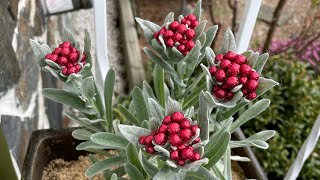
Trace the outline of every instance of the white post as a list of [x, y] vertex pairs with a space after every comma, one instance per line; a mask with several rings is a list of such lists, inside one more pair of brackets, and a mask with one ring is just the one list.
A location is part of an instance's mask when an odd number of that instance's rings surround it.
[[102, 90], [104, 79], [109, 69], [109, 64], [107, 50], [107, 5], [106, 0], [93, 0], [94, 4], [94, 16], [95, 24], [96, 44], [96, 56], [97, 62], [96, 60], [97, 65], [94, 67], [97, 67], [96, 72], [96, 78], [98, 82], [98, 87], [101, 91]]
[[247, 0], [243, 14], [241, 18], [241, 21], [238, 32], [236, 34], [237, 49], [237, 53], [242, 53], [246, 51], [248, 49], [250, 40], [251, 38], [254, 27], [258, 14], [261, 5], [261, 1], [263, 0]]

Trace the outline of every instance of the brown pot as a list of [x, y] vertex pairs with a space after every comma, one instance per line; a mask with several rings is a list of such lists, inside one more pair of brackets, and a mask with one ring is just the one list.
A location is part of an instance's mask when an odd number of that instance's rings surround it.
[[[52, 160], [60, 158], [66, 161], [77, 160], [79, 156], [87, 154], [87, 151], [80, 151], [76, 150], [76, 147], [81, 141], [74, 139], [71, 134], [74, 128], [68, 128], [64, 129], [57, 129], [37, 130], [32, 133], [27, 152], [23, 167], [22, 174], [22, 180], [37, 180], [42, 178], [42, 173], [46, 165]], [[251, 159], [251, 162], [239, 162], [240, 166], [244, 170], [246, 178], [255, 179], [260, 179], [265, 180], [267, 178], [257, 159], [250, 148], [246, 147], [247, 148], [239, 148], [233, 149], [233, 154], [248, 157]], [[232, 136], [232, 139], [239, 140], [245, 138], [241, 130], [237, 130]]]

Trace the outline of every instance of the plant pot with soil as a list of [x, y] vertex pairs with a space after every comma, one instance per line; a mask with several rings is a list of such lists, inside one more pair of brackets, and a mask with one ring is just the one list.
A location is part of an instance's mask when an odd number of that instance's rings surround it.
[[[236, 47], [233, 33], [228, 29], [225, 33], [224, 40], [216, 55], [209, 47], [213, 40], [218, 26], [214, 26], [203, 32], [207, 21], [200, 21], [201, 0], [196, 5], [193, 13], [186, 16], [180, 16], [175, 21], [173, 13], [169, 13], [162, 27], [146, 20], [135, 18], [143, 30], [149, 46], [144, 48], [145, 53], [155, 64], [153, 74], [153, 87], [146, 82], [140, 87], [134, 87], [131, 93], [131, 100], [128, 106], [113, 103], [113, 93], [115, 81], [115, 69], [110, 69], [106, 75], [103, 93], [98, 89], [91, 71], [90, 36], [86, 30], [84, 52], [79, 52], [79, 45], [69, 30], [65, 29], [63, 38], [64, 42], [57, 47], [52, 49], [48, 46], [31, 40], [31, 44], [38, 62], [41, 67], [49, 72], [67, 85], [69, 89], [45, 89], [41, 92], [45, 97], [69, 106], [81, 111], [79, 115], [69, 112], [64, 112], [67, 117], [81, 124], [83, 128], [74, 130], [71, 135], [82, 142], [76, 146], [76, 150], [83, 150], [100, 155], [99, 158], [89, 155], [92, 165], [85, 171], [85, 175], [90, 178], [100, 174], [106, 179], [193, 179], [197, 177], [201, 179], [232, 179], [231, 161], [250, 161], [251, 154], [238, 154], [232, 149], [243, 148], [250, 146], [266, 149], [269, 145], [265, 142], [274, 136], [275, 132], [271, 130], [262, 131], [245, 139], [231, 139], [231, 135], [242, 125], [266, 109], [270, 103], [266, 98], [253, 103], [256, 98], [277, 84], [274, 80], [259, 77], [269, 54], [260, 54], [249, 51], [242, 54], [235, 54]], [[234, 120], [233, 115], [249, 103], [253, 104]], [[114, 108], [122, 116], [121, 121], [113, 117]], [[203, 69], [201, 74], [194, 70], [199, 67]], [[26, 160], [26, 167], [35, 161]]]

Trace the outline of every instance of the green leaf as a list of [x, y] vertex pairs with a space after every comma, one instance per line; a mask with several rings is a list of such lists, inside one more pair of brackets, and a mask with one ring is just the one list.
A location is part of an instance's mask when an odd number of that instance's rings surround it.
[[199, 170], [198, 169], [204, 164], [207, 164], [209, 160], [207, 158], [203, 158], [203, 159], [198, 160], [194, 162], [190, 162], [190, 163], [183, 165], [185, 166], [180, 167], [180, 169], [187, 171], [191, 171], [195, 172]]
[[212, 172], [211, 172], [205, 168], [204, 167], [200, 167], [198, 171], [196, 172], [189, 171], [186, 176], [185, 180], [219, 180], [218, 178], [214, 176]]
[[[201, 51], [205, 51], [206, 48], [211, 46], [211, 44], [216, 35], [218, 29], [218, 25], [215, 25], [213, 26], [207, 30], [206, 34], [205, 32], [206, 36], [206, 40], [204, 44], [202, 44], [202, 48], [203, 50]], [[203, 52], [202, 52], [203, 54], [205, 53]]]
[[231, 148], [243, 147], [248, 146], [254, 146], [259, 148], [266, 149], [269, 147], [267, 143], [265, 141], [269, 140], [271, 138], [275, 135], [275, 131], [273, 130], [264, 130], [266, 131], [262, 131], [251, 136], [250, 137], [240, 141], [231, 141], [230, 144]]
[[118, 109], [121, 113], [127, 120], [133, 124], [138, 126], [140, 125], [142, 121], [139, 120], [132, 114], [131, 113], [128, 109], [123, 106], [124, 105], [119, 104], [118, 107]]
[[197, 19], [200, 23], [201, 17], [201, 12], [202, 6], [201, 8], [202, 2], [202, 0], [200, 0], [196, 3], [193, 13], [197, 18]]
[[72, 92], [64, 90], [51, 88], [46, 88], [42, 90], [42, 92], [43, 96], [53, 101], [69, 106], [74, 108], [82, 112], [82, 113], [91, 114], [91, 115], [96, 114], [96, 112], [90, 108], [88, 108], [86, 107], [86, 103], [76, 94]]
[[140, 88], [136, 86], [136, 87], [133, 88], [132, 95], [132, 100], [134, 104], [136, 114], [137, 118], [141, 121], [148, 119], [149, 119], [149, 115], [148, 111], [147, 104], [144, 97], [143, 98], [143, 94]]
[[86, 59], [87, 63], [93, 64], [92, 63], [91, 54], [90, 49], [91, 51], [91, 38], [87, 28], [85, 28], [84, 33], [85, 31], [84, 44], [84, 52], [86, 56]]
[[135, 126], [125, 125], [120, 125], [118, 126], [121, 133], [128, 141], [135, 145], [137, 145], [140, 137], [143, 135], [148, 135], [152, 132], [150, 130], [143, 128]]
[[248, 103], [249, 105], [249, 101], [243, 99], [242, 101], [241, 99], [241, 101], [237, 103], [237, 105], [232, 108], [228, 109], [229, 110], [222, 112], [221, 110], [217, 115], [217, 121], [221, 121], [227, 119], [231, 117], [242, 108], [246, 106]]
[[205, 96], [203, 92], [201, 92], [199, 98], [199, 105], [198, 120], [198, 124], [201, 128], [200, 135], [200, 137], [202, 141], [210, 139], [209, 138], [209, 110], [207, 102]]
[[132, 180], [141, 180], [145, 179], [143, 175], [141, 173], [137, 168], [138, 167], [136, 167], [130, 163], [126, 163], [124, 166], [126, 172], [130, 178]]
[[138, 22], [140, 26], [143, 30], [144, 32], [144, 36], [145, 36], [147, 41], [149, 45], [151, 45], [151, 41], [153, 38], [154, 33], [160, 29], [160, 26], [157, 25], [149, 21], [141, 19], [137, 17], [135, 18], [137, 22]]
[[219, 136], [217, 141], [213, 144], [213, 147], [207, 145], [205, 148], [206, 149], [208, 148], [207, 154], [206, 152], [203, 157], [205, 157], [209, 159], [209, 162], [203, 167], [210, 168], [214, 165], [214, 164], [218, 162], [225, 153], [229, 143], [230, 139], [231, 136], [229, 132], [225, 131]]
[[110, 168], [114, 166], [117, 166], [125, 163], [127, 160], [126, 156], [122, 155], [118, 156], [110, 157], [107, 159], [99, 161], [92, 165], [85, 171], [85, 175], [88, 177], [92, 177], [101, 172]]
[[109, 130], [113, 129], [112, 128], [113, 113], [112, 110], [112, 98], [114, 93], [115, 77], [115, 70], [112, 68], [110, 68], [106, 76], [105, 81], [104, 88], [104, 92], [105, 106], [106, 112], [105, 114], [108, 125]]
[[53, 61], [48, 59], [45, 59], [45, 61], [48, 65], [57, 70], [61, 70], [61, 67]]
[[186, 97], [184, 102], [183, 103], [183, 109], [184, 109], [188, 108], [192, 106], [196, 103], [197, 103], [197, 102], [199, 98], [199, 93], [204, 90], [205, 90], [206, 86], [206, 83], [205, 82], [203, 83], [195, 89], [193, 90], [191, 94], [190, 94]]
[[175, 180], [172, 177], [172, 176], [174, 172], [172, 171], [171, 170], [168, 166], [165, 165], [165, 166], [160, 169], [160, 171], [158, 171], [158, 172], [153, 178], [153, 180]]
[[201, 45], [200, 41], [197, 41], [195, 45], [192, 49], [182, 61], [185, 61], [187, 64], [187, 68], [190, 70], [194, 70], [194, 69], [198, 64], [198, 60], [200, 53]]
[[248, 64], [252, 67], [254, 67], [256, 62], [257, 62], [259, 55], [259, 53], [257, 52], [253, 53], [253, 52], [249, 50], [248, 52], [243, 53], [243, 56], [244, 54], [247, 58], [247, 64]]
[[110, 178], [110, 180], [118, 180], [117, 174], [113, 173]]
[[104, 118], [105, 117], [104, 113], [105, 115], [105, 109], [104, 100], [103, 102], [102, 97], [100, 91], [97, 86], [96, 83], [94, 83], [95, 93], [96, 91], [95, 95], [94, 100], [95, 98], [95, 102], [98, 112], [99, 110], [100, 118]]
[[62, 39], [65, 43], [66, 41], [71, 43], [73, 47], [74, 46], [76, 45], [76, 41], [74, 37], [69, 29], [65, 27], [62, 32]]
[[126, 139], [123, 137], [122, 136], [111, 133], [105, 132], [99, 132], [97, 133], [96, 133], [91, 136], [91, 140], [95, 143], [99, 144], [100, 145], [107, 146], [111, 148], [123, 150], [127, 149], [126, 148], [128, 143], [127, 139]]
[[206, 26], [207, 20], [202, 21], [198, 26], [195, 27], [196, 36], [197, 34], [196, 39], [197, 39], [201, 36]]
[[267, 78], [260, 77], [258, 81], [259, 83], [259, 85], [256, 91], [257, 95], [257, 97], [258, 97], [263, 94], [267, 91], [272, 88], [276, 85], [279, 85], [279, 83], [271, 79], [267, 79]]
[[171, 97], [168, 97], [168, 99], [166, 105], [166, 111], [165, 115], [170, 115], [175, 112], [182, 112], [182, 109], [178, 101], [171, 99]]
[[231, 151], [229, 146], [226, 151], [224, 159], [223, 158], [224, 164], [224, 177], [227, 179], [232, 179], [231, 161]]
[[141, 149], [139, 152], [139, 157], [140, 161], [142, 164], [143, 168], [148, 175], [152, 178], [156, 175], [159, 170], [159, 169], [147, 160], [142, 153]]
[[260, 75], [262, 71], [264, 66], [266, 63], [268, 59], [269, 55], [268, 53], [265, 53], [259, 56], [257, 61], [252, 68], [256, 70]]
[[34, 40], [30, 39], [29, 43], [30, 43], [32, 49], [35, 56], [35, 58], [37, 62], [40, 67], [45, 67], [47, 65], [45, 61], [45, 55], [49, 53], [51, 53], [51, 49], [50, 48], [48, 49], [43, 43], [42, 45], [37, 42]]
[[139, 155], [137, 149], [135, 145], [131, 143], [129, 143], [127, 147], [126, 153], [129, 164], [130, 163], [135, 167], [136, 167], [139, 172], [141, 173], [145, 172], [144, 171], [139, 159]]
[[110, 147], [108, 146], [100, 145], [91, 141], [87, 141], [80, 143], [76, 148], [76, 150], [88, 150], [86, 151], [93, 149], [98, 150], [107, 149]]
[[95, 84], [93, 76], [89, 77], [88, 77], [82, 81], [82, 87], [81, 85], [82, 94], [85, 98], [89, 100], [93, 98], [95, 95]]
[[175, 13], [171, 12], [166, 16], [163, 26], [166, 26], [168, 22], [169, 23], [170, 23], [174, 21], [174, 14]]
[[143, 94], [145, 98], [151, 98], [156, 99], [151, 86], [145, 81], [143, 81]]
[[166, 98], [164, 90], [164, 70], [160, 68], [160, 66], [156, 64], [154, 67], [153, 74], [153, 81], [156, 95], [159, 102], [162, 107], [165, 107]]
[[72, 132], [72, 136], [76, 139], [81, 140], [90, 140], [90, 136], [93, 134], [87, 130], [83, 129], [77, 129]]
[[150, 98], [148, 98], [148, 103], [149, 107], [148, 105], [150, 112], [149, 110], [150, 116], [151, 117], [155, 117], [159, 122], [161, 125], [161, 120], [164, 118], [163, 109], [154, 99]]
[[230, 131], [231, 132], [233, 132], [239, 127], [249, 120], [255, 117], [262, 112], [269, 106], [270, 102], [270, 100], [266, 99], [262, 99], [253, 105], [243, 113], [242, 113], [236, 121], [235, 120], [231, 126]]
[[231, 30], [228, 28], [224, 34], [224, 36], [222, 44], [219, 50], [219, 51], [220, 54], [224, 54], [228, 52], [229, 51], [234, 51], [235, 53], [236, 49], [236, 45], [235, 41], [234, 36]]
[[64, 114], [70, 119], [87, 128], [95, 132], [100, 132], [101, 130], [92, 123], [95, 121], [91, 122], [93, 121], [88, 119], [82, 118], [77, 118], [79, 117], [69, 112], [65, 112]]
[[214, 64], [215, 60], [215, 56], [216, 56], [214, 52], [210, 47], [206, 47], [205, 50], [205, 56], [206, 56], [209, 67], [213, 66], [215, 63]]

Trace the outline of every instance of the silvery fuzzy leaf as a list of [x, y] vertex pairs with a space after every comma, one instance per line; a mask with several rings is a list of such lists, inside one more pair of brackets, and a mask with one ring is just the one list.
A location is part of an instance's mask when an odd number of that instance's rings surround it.
[[170, 152], [164, 148], [158, 145], [155, 145], [154, 148], [157, 152], [161, 153], [167, 157], [170, 157]]
[[258, 148], [265, 149], [267, 149], [269, 147], [268, 143], [264, 142], [266, 141], [258, 140], [253, 140], [249, 141], [243, 140], [241, 141], [230, 141], [230, 147], [232, 148], [245, 147], [250, 146], [254, 146]]
[[207, 164], [209, 162], [208, 158], [204, 158], [202, 159], [201, 159], [197, 161], [190, 163], [183, 165], [185, 166], [179, 167], [183, 170], [187, 171], [191, 171], [195, 172], [199, 170], [199, 169], [203, 164]]
[[204, 47], [206, 40], [206, 33], [202, 33], [200, 37], [197, 39], [200, 41], [201, 47], [202, 49]]
[[[113, 133], [103, 132], [99, 132], [92, 135], [91, 136], [91, 141], [100, 145], [106, 146], [110, 148], [111, 149], [116, 149], [125, 150], [127, 146], [128, 142], [128, 140], [120, 135], [115, 134]], [[121, 129], [120, 130], [121, 132]]]
[[118, 180], [117, 174], [115, 173], [113, 173], [110, 178], [110, 180]]
[[[198, 148], [196, 143], [194, 146], [193, 144], [193, 149], [194, 147], [195, 151], [199, 153], [201, 157], [203, 156], [204, 152], [204, 146], [199, 146]], [[199, 144], [199, 143], [198, 142], [198, 144]]]
[[126, 150], [126, 155], [129, 163], [131, 163], [133, 165], [142, 173], [144, 172], [142, 165], [139, 159], [139, 154], [137, 148], [134, 144], [130, 143], [129, 143]]
[[135, 145], [137, 145], [140, 137], [144, 135], [148, 135], [152, 132], [148, 129], [147, 129], [135, 126], [125, 125], [121, 125], [121, 124], [118, 126], [121, 133], [128, 141]]
[[[258, 52], [254, 52], [250, 51], [247, 53], [242, 54], [247, 57], [247, 64], [251, 66], [252, 67], [254, 67], [258, 59], [259, 55], [259, 54]], [[248, 56], [249, 55], [251, 56]]]
[[58, 79], [63, 82], [64, 82], [68, 79], [63, 75], [63, 76], [58, 73], [61, 73], [62, 74], [60, 70], [57, 70], [52, 68], [48, 66], [44, 66], [43, 68], [42, 66], [42, 70], [49, 72], [50, 74]]
[[190, 52], [186, 55], [184, 59], [181, 60], [186, 62], [188, 66], [187, 66], [189, 70], [194, 70], [194, 69], [197, 65], [198, 60], [200, 53], [201, 45], [200, 41], [197, 40], [195, 45]]
[[241, 89], [243, 85], [241, 84], [239, 85], [238, 85], [231, 90], [231, 92], [235, 92]]
[[130, 179], [135, 180], [140, 180], [145, 179], [143, 175], [137, 168], [138, 167], [136, 167], [130, 163], [126, 163], [124, 166], [126, 172], [130, 178]]
[[230, 128], [234, 118], [232, 117], [229, 118], [221, 122], [222, 125], [219, 127], [218, 128], [217, 124], [221, 124], [219, 123], [214, 123], [216, 124], [217, 128], [217, 131], [212, 135], [211, 135], [208, 143], [207, 146], [212, 147], [214, 143], [218, 138], [221, 133], [229, 131]]
[[69, 42], [73, 45], [71, 46], [74, 46], [76, 45], [76, 41], [73, 35], [69, 29], [65, 27], [62, 32], [62, 40], [65, 42]]
[[205, 20], [200, 23], [199, 24], [199, 25], [195, 27], [196, 37], [197, 41], [202, 34], [206, 26], [207, 20]]
[[269, 54], [267, 53], [263, 53], [265, 54], [260, 55], [257, 60], [253, 67], [252, 68], [256, 70], [256, 73], [257, 71], [260, 75], [262, 71], [264, 66], [266, 63], [269, 57]]
[[82, 75], [80, 74], [73, 73], [69, 75], [66, 82], [67, 84], [71, 84], [75, 82], [75, 81], [80, 82], [82, 79]]
[[234, 161], [246, 162], [250, 162], [251, 161], [248, 157], [236, 156], [231, 156], [230, 159]]
[[161, 122], [161, 121], [164, 117], [164, 113], [163, 115], [164, 110], [158, 103], [158, 102], [151, 98], [148, 98], [148, 102], [149, 108], [150, 117], [155, 117], [157, 121], [158, 120], [160, 124]]
[[184, 20], [184, 16], [183, 15], [179, 15], [178, 18], [178, 22], [180, 23], [183, 18]]
[[202, 0], [200, 0], [196, 3], [193, 13], [197, 18], [197, 19], [200, 23], [201, 17], [201, 13], [202, 7], [201, 6], [202, 4]]
[[169, 180], [184, 179], [184, 178], [186, 174], [186, 172], [181, 171], [177, 173], [173, 172], [170, 168], [169, 166], [165, 165], [165, 167], [164, 165], [153, 178], [153, 180]]
[[46, 64], [44, 60], [45, 59], [45, 55], [49, 53], [51, 53], [51, 49], [50, 48], [48, 49], [46, 45], [42, 44], [42, 45], [37, 42], [37, 41], [30, 39], [29, 43], [30, 43], [32, 49], [35, 56], [36, 60], [40, 67], [46, 66]]
[[104, 94], [105, 107], [106, 113], [105, 111], [105, 116], [107, 121], [108, 127], [111, 131], [112, 127], [112, 123], [113, 117], [112, 107], [113, 105], [112, 100], [114, 92], [115, 80], [115, 69], [111, 68], [110, 68], [107, 73], [106, 78], [105, 76], [104, 89], [103, 95]]
[[190, 118], [192, 118], [194, 114], [194, 106], [192, 106], [186, 110], [184, 114], [185, 114], [185, 117]]
[[213, 84], [212, 77], [208, 76], [205, 76], [206, 82], [206, 91], [212, 91], [213, 87]]
[[217, 177], [219, 180], [227, 180], [224, 176], [223, 172], [222, 174], [223, 168], [223, 164], [218, 162], [218, 163], [215, 164], [212, 168], [212, 169], [214, 173]]
[[206, 89], [206, 82], [204, 82], [192, 91], [190, 91], [192, 92], [183, 99], [185, 99], [183, 103], [183, 109], [186, 109], [196, 104], [197, 102], [198, 104], [199, 96], [200, 92]]
[[86, 55], [90, 54], [91, 44], [91, 38], [87, 28], [84, 29], [85, 34], [84, 41], [84, 52]]
[[174, 45], [172, 48], [167, 49], [168, 51], [168, 55], [170, 58], [172, 60], [176, 62], [181, 62], [181, 59], [184, 58], [184, 57], [180, 51], [178, 50], [177, 49]]
[[91, 76], [92, 76], [91, 65], [92, 64], [86, 63], [82, 68], [78, 74], [82, 75], [83, 79], [84, 78]]
[[98, 150], [107, 149], [111, 148], [108, 146], [100, 145], [96, 143], [95, 143], [92, 141], [87, 141], [80, 143], [76, 148], [76, 150], [88, 150], [93, 149]]
[[237, 105], [232, 108], [227, 110], [228, 111], [222, 111], [218, 112], [217, 117], [217, 121], [219, 122], [223, 120], [227, 119], [231, 117], [239, 110], [247, 105], [250, 101], [249, 101], [244, 98], [245, 99], [241, 99], [237, 104]]
[[259, 140], [266, 141], [273, 137], [274, 136], [276, 132], [273, 130], [263, 130], [265, 131], [261, 131], [253, 135], [246, 139], [249, 140]]
[[205, 95], [202, 90], [199, 97], [199, 102], [198, 119], [198, 124], [201, 128], [200, 136], [201, 140], [208, 140], [209, 138], [209, 113], [210, 109], [209, 109], [207, 100], [206, 99]]
[[163, 26], [165, 26], [169, 23], [173, 22], [174, 20], [174, 14], [175, 13], [171, 12], [166, 16]]
[[235, 53], [236, 49], [236, 45], [234, 36], [231, 30], [230, 29], [229, 27], [225, 32], [224, 35], [223, 41], [221, 46], [219, 50], [220, 55], [221, 54], [224, 54], [228, 52], [229, 51], [234, 51]]
[[224, 177], [227, 179], [232, 179], [231, 161], [230, 155], [231, 157], [231, 152], [230, 147], [228, 147], [224, 156]]
[[233, 132], [239, 127], [249, 120], [255, 117], [262, 112], [269, 106], [270, 102], [271, 101], [267, 99], [263, 99], [257, 102], [249, 108], [243, 113], [240, 115], [236, 121], [234, 121], [230, 128], [230, 132]]
[[149, 21], [141, 19], [137, 17], [135, 18], [137, 22], [138, 22], [140, 26], [143, 30], [144, 32], [144, 36], [145, 36], [147, 41], [149, 45], [151, 45], [151, 41], [153, 38], [154, 33], [160, 29], [160, 26], [157, 25]]
[[216, 64], [214, 63], [215, 61], [215, 56], [216, 56], [214, 52], [210, 47], [206, 47], [205, 49], [205, 53], [209, 67], [213, 66], [214, 65]]
[[48, 59], [45, 59], [45, 62], [50, 66], [55, 69], [60, 70], [61, 70], [61, 67], [53, 61]]
[[83, 118], [79, 118], [79, 117], [69, 112], [65, 112], [64, 114], [70, 119], [87, 128], [95, 132], [99, 132], [102, 130], [100, 129], [93, 124], [89, 122], [91, 122], [91, 120]]
[[147, 102], [146, 102], [141, 89], [137, 86], [133, 88], [132, 95], [132, 100], [134, 103], [135, 110], [137, 118], [141, 121], [144, 120], [149, 119], [149, 113], [148, 109]]
[[182, 61], [180, 61], [177, 65], [177, 71], [178, 73], [180, 78], [182, 79], [183, 78], [187, 68], [187, 66], [186, 62]]
[[166, 98], [165, 91], [164, 74], [164, 70], [160, 68], [160, 66], [156, 64], [154, 67], [153, 74], [153, 81], [154, 85], [155, 93], [157, 97], [157, 99], [162, 107], [165, 107]]
[[216, 25], [211, 27], [210, 27], [205, 34], [206, 34], [206, 38], [205, 43], [200, 43], [202, 44], [202, 48], [201, 53], [204, 54], [205, 54], [206, 48], [209, 48], [210, 47], [212, 42], [216, 35], [218, 28], [218, 26]]
[[85, 78], [87, 79], [82, 80], [82, 84], [81, 88], [82, 92], [82, 96], [89, 100], [93, 98], [94, 98], [95, 94], [95, 84], [93, 76], [89, 77]]
[[92, 165], [85, 171], [85, 175], [90, 178], [101, 172], [102, 172], [112, 167], [121, 165], [125, 163], [126, 163], [127, 159], [126, 156], [122, 155], [117, 156], [109, 157], [107, 159], [101, 160], [97, 162]]
[[177, 168], [177, 167], [176, 163], [172, 160], [171, 159], [167, 159], [166, 161], [166, 165], [167, 165], [173, 168]]
[[143, 167], [143, 168], [148, 175], [152, 178], [158, 173], [159, 169], [147, 160], [144, 156], [141, 150], [139, 152], [139, 159]]
[[219, 100], [209, 93], [210, 92], [205, 92], [205, 95], [208, 101], [212, 107], [220, 106], [221, 107], [231, 108], [235, 106], [236, 106], [237, 101], [240, 100], [240, 99], [243, 95], [241, 91], [239, 91], [235, 93], [234, 97], [230, 100], [226, 102], [223, 102]]
[[164, 49], [162, 45], [160, 45], [156, 39], [152, 39], [151, 42], [151, 46], [161, 57], [162, 58], [164, 59], [168, 57], [167, 56], [164, 52]]
[[260, 77], [258, 81], [259, 85], [257, 89], [256, 88], [257, 97], [258, 97], [263, 94], [268, 90], [272, 88], [277, 85], [279, 85], [279, 83], [271, 79], [267, 79], [267, 78]]
[[120, 112], [126, 119], [127, 120], [131, 123], [137, 126], [139, 126], [140, 125], [142, 121], [141, 121], [134, 116], [128, 109], [123, 106], [124, 105], [119, 104], [117, 107]]
[[200, 65], [202, 69], [204, 74], [210, 77], [211, 77], [211, 75], [207, 67], [205, 66], [201, 63]]
[[90, 140], [90, 136], [93, 134], [91, 132], [85, 129], [77, 129], [72, 132], [72, 136], [76, 139], [81, 140], [85, 140], [83, 141], [87, 140]]
[[92, 115], [97, 113], [95, 111], [91, 109], [86, 107], [86, 103], [76, 94], [72, 92], [64, 90], [59, 89], [47, 88], [46, 88], [42, 90], [42, 92], [43, 96], [51, 100], [77, 109], [83, 113], [90, 114]]
[[143, 120], [140, 126], [145, 129], [151, 129], [150, 126], [149, 121], [147, 120]]
[[180, 103], [177, 101], [170, 98], [172, 97], [168, 97], [168, 99], [166, 105], [166, 111], [165, 115], [170, 115], [175, 112], [182, 112], [182, 109]]
[[211, 172], [207, 169], [203, 167], [200, 167], [197, 172], [195, 172], [189, 171], [187, 174], [186, 178], [183, 180], [193, 180], [197, 179], [202, 180], [219, 180], [219, 178], [215, 177], [212, 172]]
[[143, 89], [142, 89], [144, 97], [147, 98], [151, 98], [156, 99], [153, 91], [151, 86], [145, 81], [143, 81]]
[[157, 129], [161, 124], [162, 119], [158, 119], [154, 117], [150, 117], [152, 118], [149, 118], [149, 122], [150, 130], [153, 131]]
[[159, 38], [160, 43], [162, 46], [164, 50], [164, 54], [165, 53], [167, 58], [164, 58], [165, 61], [168, 57], [169, 59], [169, 53], [167, 47], [166, 49], [166, 45], [162, 35], [159, 35], [158, 40]]
[[120, 134], [120, 132], [118, 126], [120, 124], [120, 120], [116, 119], [112, 121], [113, 131], [114, 129], [115, 134]]

